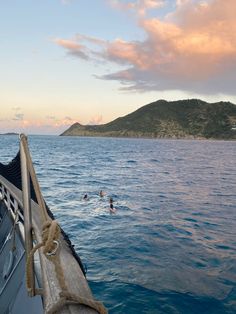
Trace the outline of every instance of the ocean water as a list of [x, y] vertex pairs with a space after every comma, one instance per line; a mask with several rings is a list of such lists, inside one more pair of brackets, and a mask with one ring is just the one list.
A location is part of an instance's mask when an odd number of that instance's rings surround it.
[[[65, 231], [69, 234], [70, 238], [87, 269], [87, 279], [95, 297], [103, 301], [111, 314], [189, 314], [207, 314], [236, 313], [236, 142], [212, 141], [128, 139], [43, 136], [29, 136], [29, 143], [33, 160], [45, 200]], [[15, 156], [18, 149], [18, 139], [14, 136], [0, 136], [0, 161], [7, 163]], [[113, 197], [116, 214], [109, 214], [109, 197]], [[107, 194], [102, 198], [98, 197], [100, 189]], [[83, 199], [84, 193], [88, 193], [88, 200]]]

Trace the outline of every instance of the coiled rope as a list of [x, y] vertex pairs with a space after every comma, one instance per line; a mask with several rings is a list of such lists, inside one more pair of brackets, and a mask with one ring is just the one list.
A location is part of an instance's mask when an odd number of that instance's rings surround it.
[[43, 247], [43, 252], [48, 259], [53, 262], [55, 269], [56, 276], [62, 291], [59, 293], [60, 298], [48, 311], [47, 309], [47, 314], [53, 314], [64, 306], [71, 304], [78, 304], [85, 305], [96, 310], [99, 314], [104, 314], [108, 313], [106, 309], [101, 302], [92, 299], [79, 296], [68, 291], [62, 267], [60, 261], [59, 257], [59, 253], [57, 249], [55, 249], [55, 243], [59, 240], [60, 232], [60, 228], [56, 220], [51, 221], [46, 221], [43, 226], [42, 237], [42, 242], [34, 246], [27, 258], [26, 269], [26, 275], [27, 288], [31, 290], [31, 276], [35, 276], [30, 270], [32, 269], [33, 257], [34, 253], [41, 247]]

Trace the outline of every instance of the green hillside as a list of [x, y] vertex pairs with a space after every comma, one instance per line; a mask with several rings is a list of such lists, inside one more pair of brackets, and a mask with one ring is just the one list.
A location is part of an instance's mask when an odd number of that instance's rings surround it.
[[159, 100], [142, 107], [132, 113], [103, 125], [82, 125], [78, 123], [73, 124], [68, 130], [61, 134], [63, 136], [103, 136], [126, 137], [138, 137], [161, 138], [191, 138], [236, 139], [236, 105], [229, 102], [208, 103], [197, 99], [183, 100], [170, 102], [163, 100]]

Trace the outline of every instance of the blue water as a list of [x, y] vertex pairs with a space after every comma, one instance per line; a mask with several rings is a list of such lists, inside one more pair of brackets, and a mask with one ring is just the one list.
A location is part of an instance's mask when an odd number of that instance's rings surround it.
[[[30, 149], [45, 199], [64, 229], [69, 235], [87, 270], [87, 279], [96, 298], [103, 301], [111, 314], [139, 314], [190, 313], [203, 314], [236, 313], [236, 142], [210, 141], [127, 139], [38, 136], [29, 136]], [[0, 136], [0, 161], [8, 162], [16, 154], [18, 147], [17, 137]], [[109, 197], [113, 197], [116, 214], [109, 214]], [[100, 198], [98, 194], [101, 189], [106, 192], [105, 198]], [[85, 193], [89, 196], [88, 202], [82, 199]]]

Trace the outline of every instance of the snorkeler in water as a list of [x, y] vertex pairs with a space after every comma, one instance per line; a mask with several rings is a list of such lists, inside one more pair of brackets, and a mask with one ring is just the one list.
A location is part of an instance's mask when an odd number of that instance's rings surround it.
[[116, 210], [113, 205], [113, 199], [112, 196], [109, 200], [110, 206], [110, 213], [115, 213], [116, 211]]

